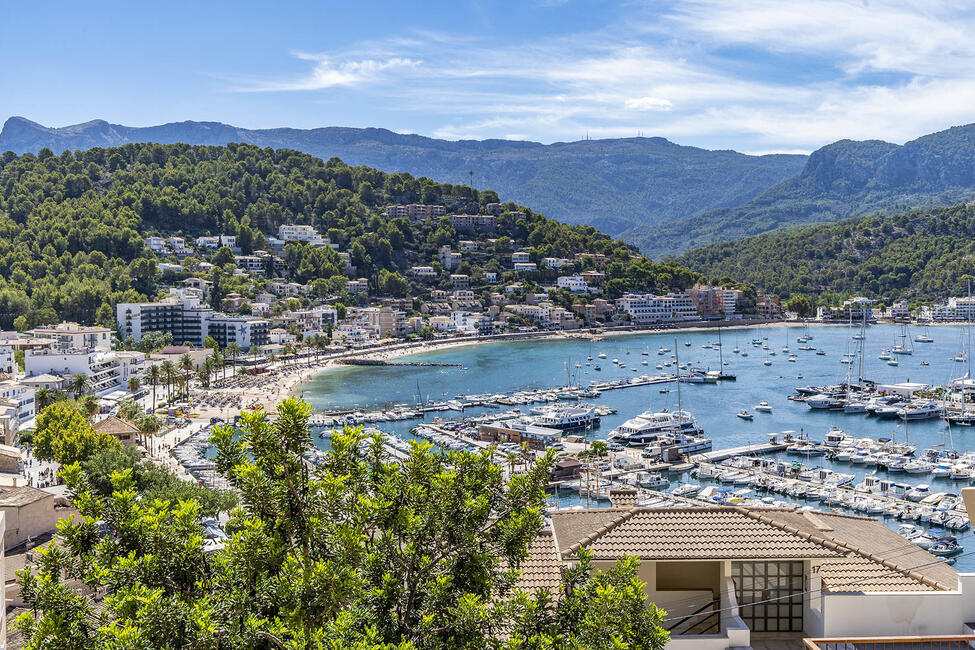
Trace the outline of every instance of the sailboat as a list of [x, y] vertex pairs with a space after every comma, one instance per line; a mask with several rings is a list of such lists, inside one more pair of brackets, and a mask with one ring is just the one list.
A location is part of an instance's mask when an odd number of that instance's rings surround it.
[[[721, 329], [719, 326], [718, 331], [718, 342], [717, 346], [719, 353], [719, 367], [718, 380], [727, 380], [736, 381], [736, 375], [724, 371], [724, 366], [728, 363], [723, 360], [723, 346], [721, 343]], [[736, 350], [738, 349], [736, 345]]]
[[[960, 413], [953, 413], [946, 411], [945, 419], [950, 424], [957, 424], [963, 426], [971, 426], [975, 425], [975, 411], [969, 412], [966, 407], [966, 392], [975, 385], [971, 377], [971, 366], [969, 361], [969, 366], [967, 371], [963, 377], [953, 380], [952, 385], [961, 388], [961, 409]], [[962, 356], [965, 361], [970, 360], [971, 332], [971, 320], [967, 322], [965, 333], [965, 343], [963, 355], [957, 355]], [[971, 283], [969, 279], [969, 301], [971, 298]]]
[[898, 335], [900, 342], [892, 347], [890, 351], [892, 354], [899, 355], [911, 355], [914, 351], [905, 345], [905, 342], [907, 338], [907, 325], [902, 326], [901, 334]]

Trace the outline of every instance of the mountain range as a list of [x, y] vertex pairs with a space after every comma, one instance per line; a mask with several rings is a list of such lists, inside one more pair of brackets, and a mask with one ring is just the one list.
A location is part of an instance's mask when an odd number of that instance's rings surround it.
[[725, 150], [710, 150], [679, 145], [662, 138], [622, 138], [546, 144], [527, 141], [491, 140], [448, 141], [374, 128], [246, 129], [215, 122], [181, 122], [149, 127], [129, 127], [98, 120], [61, 128], [46, 127], [21, 117], [11, 117], [0, 132], [0, 151], [35, 152], [46, 146], [55, 152], [145, 142], [221, 145], [230, 142], [245, 142], [264, 147], [290, 148], [326, 158], [337, 156], [350, 165], [366, 165], [390, 172], [404, 171], [453, 184], [473, 182], [477, 187], [496, 189], [504, 200], [513, 200], [568, 223], [586, 223], [631, 242], [653, 259], [679, 254], [692, 248], [804, 224], [835, 221], [856, 216], [954, 204], [975, 198], [975, 125], [958, 126], [899, 145], [881, 141], [840, 140], [806, 155], [777, 154], [756, 156]]
[[113, 146], [134, 142], [184, 143], [210, 145], [243, 142], [265, 147], [294, 149], [327, 159], [336, 155], [349, 165], [368, 165], [390, 173], [405, 172], [455, 184], [474, 182], [477, 187], [494, 189], [503, 197], [568, 223], [588, 223], [614, 236], [640, 225], [660, 223], [710, 210], [737, 206], [800, 171], [806, 157], [799, 155], [750, 156], [732, 151], [713, 151], [678, 145], [662, 138], [631, 138], [544, 144], [529, 141], [485, 140], [448, 141], [372, 128], [327, 127], [307, 130], [287, 128], [251, 130], [214, 122], [181, 122], [149, 127], [130, 127], [97, 120], [61, 128], [50, 128], [17, 116], [7, 120], [0, 132], [0, 151], [36, 152], [45, 146], [55, 152]]
[[737, 241], [722, 242], [690, 251], [678, 258], [679, 263], [712, 278], [727, 276], [750, 283], [784, 298], [796, 293], [814, 296], [832, 293], [837, 298], [854, 294], [887, 300], [902, 299], [930, 300], [965, 295], [968, 279], [975, 274], [975, 204], [958, 204], [953, 206], [915, 210], [893, 215], [873, 215], [791, 229], [775, 231]]

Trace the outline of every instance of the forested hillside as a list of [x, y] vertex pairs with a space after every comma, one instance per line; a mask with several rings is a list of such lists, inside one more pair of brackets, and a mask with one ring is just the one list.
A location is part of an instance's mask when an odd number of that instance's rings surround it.
[[[147, 234], [235, 234], [244, 253], [265, 246], [266, 238], [284, 223], [311, 224], [348, 254], [359, 275], [370, 278], [381, 292], [389, 284], [391, 295], [401, 295], [406, 284], [399, 274], [414, 264], [435, 261], [438, 247], [472, 235], [458, 233], [445, 218], [417, 223], [380, 216], [387, 203], [439, 202], [458, 212], [476, 212], [482, 202], [498, 202], [498, 194], [364, 167], [351, 167], [337, 159], [325, 161], [297, 151], [262, 149], [252, 145], [206, 146], [139, 144], [55, 155], [49, 150], [18, 156], [9, 152], [0, 157], [0, 327], [9, 329], [20, 315], [28, 326], [65, 319], [114, 325], [114, 304], [156, 297], [160, 275], [154, 254], [144, 246]], [[588, 226], [568, 226], [510, 202], [497, 222], [497, 245], [487, 245], [494, 264], [510, 255], [511, 247], [529, 247], [535, 255], [571, 256], [580, 252], [603, 253], [609, 257], [608, 277], [616, 288], [666, 291], [691, 284], [698, 276], [671, 264], [653, 264], [636, 254], [635, 249]], [[333, 249], [289, 244], [285, 251], [285, 278], [305, 283], [343, 275], [344, 265]], [[232, 273], [233, 261], [214, 255], [212, 259]]]
[[881, 141], [839, 141], [813, 152], [800, 174], [771, 188], [737, 208], [710, 211], [690, 219], [675, 220], [656, 228], [640, 228], [623, 234], [624, 238], [638, 245], [644, 253], [656, 258], [715, 242], [737, 239], [783, 227], [819, 222], [830, 222], [873, 213], [891, 214], [912, 209], [958, 204], [975, 198], [975, 125], [966, 125], [924, 136], [901, 146]]
[[654, 224], [721, 207], [734, 207], [800, 171], [807, 157], [799, 155], [750, 156], [731, 151], [712, 151], [674, 144], [662, 138], [638, 138], [587, 140], [546, 145], [530, 141], [484, 140], [448, 141], [374, 128], [364, 129], [333, 127], [306, 130], [286, 128], [251, 130], [213, 122], [185, 122], [138, 128], [98, 121], [53, 129], [16, 116], [7, 120], [0, 135], [0, 151], [35, 152], [46, 146], [55, 152], [113, 146], [135, 142], [182, 143], [213, 145], [244, 142], [266, 147], [294, 149], [325, 158], [339, 157], [351, 165], [365, 165], [389, 172], [406, 172], [453, 183], [469, 184], [472, 171], [474, 186], [496, 189], [503, 197], [568, 223], [588, 223], [612, 235], [641, 224]]
[[863, 217], [826, 225], [810, 226], [788, 232], [768, 233], [741, 241], [720, 243], [691, 251], [679, 258], [679, 262], [709, 276], [730, 275], [781, 296], [788, 296], [794, 293], [817, 294], [827, 291], [889, 299], [903, 298], [929, 300], [966, 294], [968, 276], [975, 275], [975, 205], [961, 204], [952, 207], [915, 211], [897, 215]]

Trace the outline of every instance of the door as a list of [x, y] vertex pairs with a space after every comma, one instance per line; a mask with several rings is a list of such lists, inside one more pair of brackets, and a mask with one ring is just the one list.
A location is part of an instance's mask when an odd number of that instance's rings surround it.
[[732, 563], [732, 575], [735, 585], [740, 617], [752, 632], [803, 632], [803, 561], [780, 562], [770, 561]]

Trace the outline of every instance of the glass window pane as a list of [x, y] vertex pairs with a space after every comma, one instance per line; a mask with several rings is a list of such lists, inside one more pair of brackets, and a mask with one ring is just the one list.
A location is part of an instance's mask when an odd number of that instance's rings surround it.
[[778, 619], [772, 618], [766, 621], [765, 629], [771, 632], [778, 631]]

